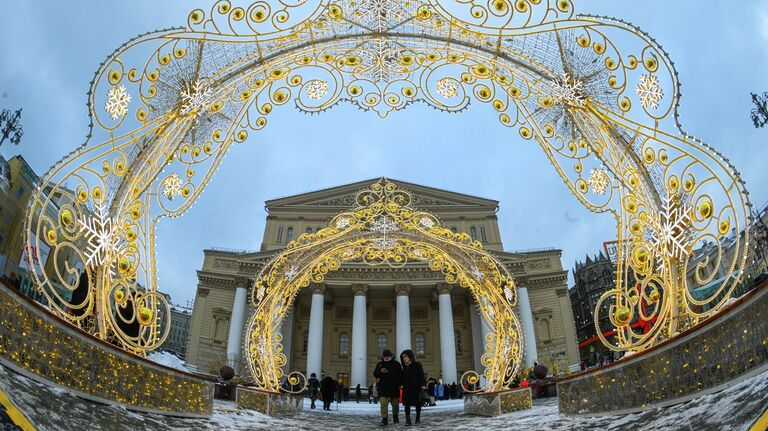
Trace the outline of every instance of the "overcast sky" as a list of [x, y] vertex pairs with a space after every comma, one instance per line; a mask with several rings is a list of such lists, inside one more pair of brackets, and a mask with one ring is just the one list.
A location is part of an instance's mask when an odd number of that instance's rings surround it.
[[[520, 140], [516, 130], [502, 128], [489, 106], [475, 106], [460, 115], [441, 113], [419, 105], [392, 114], [385, 120], [345, 105], [319, 116], [306, 116], [286, 107], [271, 114], [269, 127], [251, 135], [246, 143], [234, 146], [199, 201], [183, 218], [161, 221], [158, 230], [159, 286], [181, 304], [194, 297], [197, 269], [202, 265], [203, 249], [214, 246], [258, 250], [265, 221], [264, 200], [382, 176], [499, 200], [499, 222], [507, 251], [552, 246], [563, 250], [563, 266], [568, 270], [587, 253], [595, 254], [605, 241], [615, 239], [615, 223], [610, 215], [593, 215], [576, 202], [535, 143]], [[125, 2], [32, 0], [0, 3], [0, 108], [23, 108], [24, 139], [19, 147], [2, 146], [0, 152], [7, 158], [20, 152], [38, 174], [83, 141], [87, 128], [86, 97], [87, 85], [100, 62], [125, 40], [145, 31], [182, 25], [194, 3], [207, 10], [212, 2], [131, 0]], [[619, 1], [576, 0], [577, 12], [620, 17], [642, 27], [660, 42], [676, 64], [683, 86], [681, 118], [687, 130], [716, 147], [734, 162], [746, 181], [754, 205], [761, 206], [768, 201], [768, 129], [755, 131], [750, 121], [750, 92], [768, 91], [768, 1], [703, 2], [699, 0], [669, 0]]]

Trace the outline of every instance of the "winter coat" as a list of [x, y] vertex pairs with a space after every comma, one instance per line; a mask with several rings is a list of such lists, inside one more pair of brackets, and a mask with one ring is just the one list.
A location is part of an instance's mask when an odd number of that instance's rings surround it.
[[444, 386], [443, 384], [439, 384], [437, 387], [437, 396], [441, 398], [444, 397]]
[[[382, 361], [377, 364], [374, 370], [374, 376], [379, 379], [378, 388], [378, 393], [380, 397], [385, 397], [394, 398], [399, 397], [399, 393], [402, 377], [402, 369], [400, 363], [394, 359], [387, 361]], [[382, 369], [387, 369], [387, 372], [382, 372]]]
[[320, 383], [317, 378], [313, 377], [311, 377], [308, 381], [308, 388], [310, 395], [310, 396], [314, 396], [316, 397], [319, 390], [320, 384]]
[[335, 383], [332, 377], [327, 376], [321, 380], [320, 385], [320, 391], [322, 392], [322, 396], [324, 401], [334, 401]]
[[412, 350], [406, 350], [402, 353], [410, 358], [410, 364], [408, 365], [403, 364], [402, 393], [402, 402], [405, 403], [415, 405], [419, 403], [420, 399], [421, 388], [426, 385], [426, 380], [423, 368], [420, 362], [416, 362]]

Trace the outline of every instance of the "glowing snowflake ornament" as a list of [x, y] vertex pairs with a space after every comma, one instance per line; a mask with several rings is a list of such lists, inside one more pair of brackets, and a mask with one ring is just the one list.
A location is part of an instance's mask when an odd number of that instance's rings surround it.
[[93, 267], [102, 266], [106, 264], [110, 261], [110, 257], [118, 254], [122, 246], [122, 242], [120, 239], [122, 229], [119, 228], [119, 224], [108, 215], [108, 210], [106, 206], [102, 204], [98, 204], [92, 216], [88, 217], [83, 216], [80, 221], [80, 232], [87, 241], [86, 258], [86, 265]]
[[483, 280], [484, 276], [484, 275], [476, 266], [472, 266], [470, 270], [471, 273], [474, 278], [479, 281]]
[[299, 270], [298, 266], [294, 265], [285, 273], [284, 277], [286, 281], [290, 282], [291, 281], [298, 275], [299, 271]]
[[306, 89], [308, 97], [312, 99], [320, 99], [327, 94], [328, 90], [328, 84], [326, 81], [315, 79], [308, 82]]
[[[691, 217], [692, 209], [687, 203], [681, 202], [679, 197], [667, 195], [665, 199], [655, 227], [652, 233], [652, 241], [655, 248], [665, 254], [673, 257], [679, 261], [686, 257], [690, 254], [689, 249], [691, 238]], [[663, 258], [659, 255], [659, 263], [663, 268], [665, 263]]]
[[590, 172], [590, 176], [588, 182], [594, 193], [601, 195], [605, 194], [606, 190], [608, 186], [608, 177], [606, 171], [602, 169], [592, 169]]
[[454, 98], [458, 96], [458, 83], [455, 79], [451, 78], [441, 78], [437, 83], [436, 88], [438, 93], [444, 97], [449, 99]]
[[582, 82], [572, 77], [567, 72], [562, 75], [555, 77], [552, 81], [552, 87], [555, 104], [562, 103], [573, 106], [582, 107], [586, 99]]
[[373, 246], [378, 249], [383, 250], [388, 250], [394, 248], [396, 244], [396, 242], [390, 238], [383, 237], [381, 238], [377, 238], [373, 240]]
[[350, 225], [350, 222], [348, 218], [340, 218], [336, 223], [336, 228], [340, 229], [344, 229]]
[[383, 216], [371, 222], [369, 230], [373, 232], [385, 234], [399, 230], [397, 224], [387, 216]]
[[170, 200], [176, 197], [181, 195], [182, 191], [182, 181], [180, 177], [175, 173], [163, 180], [163, 195]]
[[111, 88], [108, 94], [108, 99], [105, 105], [105, 111], [110, 114], [112, 121], [122, 117], [127, 113], [128, 105], [131, 100], [131, 96], [123, 85]]
[[213, 91], [211, 88], [205, 87], [198, 79], [191, 86], [188, 82], [180, 92], [181, 100], [182, 103], [180, 113], [182, 115], [187, 115], [193, 112], [197, 112], [198, 114], [202, 114], [208, 110], [210, 106], [210, 97]]
[[421, 217], [421, 219], [419, 221], [420, 224], [426, 228], [428, 228], [428, 229], [434, 226], [436, 224], [435, 223], [431, 218], [424, 216], [426, 217]]
[[399, 23], [405, 18], [405, 12], [398, 3], [390, 0], [363, 0], [358, 9], [363, 15], [363, 20], [371, 26], [376, 32], [382, 32]]
[[641, 105], [645, 108], [649, 108], [657, 109], [659, 106], [659, 102], [663, 99], [664, 95], [663, 91], [656, 76], [643, 74], [640, 78], [640, 82], [635, 89], [641, 101]]
[[513, 293], [512, 289], [508, 286], [505, 286], [503, 290], [504, 292], [505, 297], [508, 302], [512, 302], [513, 298]]

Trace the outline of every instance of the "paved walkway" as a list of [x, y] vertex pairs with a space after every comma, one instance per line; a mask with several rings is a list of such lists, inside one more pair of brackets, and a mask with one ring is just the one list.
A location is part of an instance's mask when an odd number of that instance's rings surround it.
[[[280, 418], [272, 418], [255, 412], [238, 410], [233, 403], [216, 402], [214, 416], [206, 419], [186, 419], [136, 413], [114, 406], [98, 404], [83, 400], [66, 391], [51, 388], [16, 374], [0, 365], [0, 388], [39, 430], [269, 430], [273, 431], [294, 430], [364, 430], [379, 429], [378, 406], [365, 403], [343, 402], [330, 413], [320, 409], [310, 410], [307, 402], [305, 411], [295, 416]], [[461, 400], [438, 402], [437, 406], [424, 409], [421, 426], [415, 429], [492, 431], [497, 430], [545, 430], [549, 431], [582, 430], [625, 430], [632, 429], [667, 430], [746, 430], [768, 405], [768, 371], [719, 393], [699, 398], [684, 404], [630, 415], [609, 415], [597, 417], [568, 416], [559, 414], [556, 399], [536, 400], [533, 409], [491, 418], [464, 415]], [[405, 430], [403, 414], [401, 410], [399, 426], [389, 425], [386, 430]]]

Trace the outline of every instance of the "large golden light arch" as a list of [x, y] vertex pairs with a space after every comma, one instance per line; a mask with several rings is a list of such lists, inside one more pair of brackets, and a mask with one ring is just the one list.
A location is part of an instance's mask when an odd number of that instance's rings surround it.
[[[616, 289], [604, 294], [597, 312], [607, 312], [618, 333], [614, 341], [602, 340], [613, 350], [643, 350], [720, 311], [738, 284], [748, 259], [750, 206], [743, 181], [725, 156], [683, 131], [676, 118], [680, 96], [678, 76], [671, 61], [655, 40], [637, 28], [618, 19], [576, 14], [571, 0], [337, 0], [231, 2], [218, 0], [209, 11], [191, 11], [185, 26], [141, 35], [113, 52], [98, 71], [88, 93], [92, 131], [85, 143], [50, 169], [31, 200], [26, 223], [27, 243], [34, 248], [44, 241], [51, 245], [56, 274], [35, 276], [37, 284], [60, 314], [96, 334], [139, 352], [159, 346], [168, 330], [156, 324], [157, 308], [165, 305], [157, 290], [154, 229], [159, 218], [181, 216], [198, 197], [231, 145], [266, 126], [270, 111], [289, 102], [302, 111], [316, 114], [344, 101], [383, 116], [417, 102], [451, 113], [466, 109], [472, 102], [487, 103], [495, 110], [502, 125], [516, 129], [522, 139], [536, 139], [575, 198], [593, 212], [610, 212], [616, 219], [619, 245]], [[73, 289], [66, 280], [75, 270], [62, 257], [74, 254], [85, 263], [90, 288], [88, 297], [75, 305], [59, 295], [54, 283]], [[688, 269], [695, 246], [705, 239], [716, 246], [718, 265], [726, 274], [722, 284], [703, 298], [690, 293], [718, 277], [705, 260]], [[126, 311], [141, 318], [139, 335], [127, 334], [118, 326]], [[43, 209], [58, 195], [59, 216], [52, 220]], [[732, 253], [724, 253], [722, 241], [734, 232]], [[45, 265], [32, 255], [32, 268]], [[685, 277], [690, 270], [696, 275], [692, 284]]]
[[356, 207], [335, 216], [326, 227], [315, 233], [303, 234], [260, 271], [254, 284], [251, 301], [254, 306], [244, 343], [250, 373], [256, 385], [269, 391], [278, 391], [280, 387], [281, 368], [286, 362], [278, 329], [301, 288], [324, 281], [327, 274], [339, 270], [344, 263], [362, 263], [373, 266], [382, 265], [398, 268], [410, 263], [427, 263], [430, 269], [441, 274], [446, 282], [468, 288], [476, 300], [483, 319], [487, 322], [490, 330], [484, 345], [482, 359], [488, 390], [500, 390], [508, 387], [520, 369], [523, 349], [522, 328], [514, 311], [517, 301], [517, 292], [510, 274], [503, 264], [483, 248], [481, 243], [465, 233], [455, 233], [444, 227], [435, 215], [413, 208], [411, 194], [383, 178], [355, 196]]

